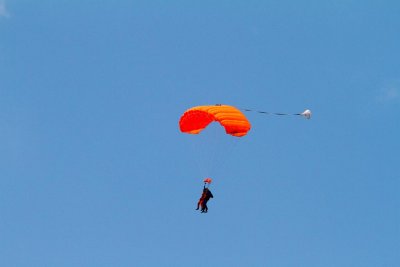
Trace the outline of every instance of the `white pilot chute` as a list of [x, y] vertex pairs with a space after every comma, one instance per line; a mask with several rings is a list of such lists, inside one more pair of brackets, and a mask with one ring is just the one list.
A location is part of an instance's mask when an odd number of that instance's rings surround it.
[[299, 115], [306, 117], [304, 118], [310, 119], [312, 115], [312, 112], [308, 109], [307, 109], [304, 111]]

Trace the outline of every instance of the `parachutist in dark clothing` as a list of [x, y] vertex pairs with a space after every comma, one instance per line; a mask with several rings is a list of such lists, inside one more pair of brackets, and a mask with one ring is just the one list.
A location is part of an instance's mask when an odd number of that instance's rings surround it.
[[202, 194], [197, 204], [197, 206], [196, 210], [200, 209], [199, 208], [199, 206], [203, 206], [203, 204], [202, 204], [205, 198], [206, 198], [207, 192], [206, 194], [206, 189], [205, 185], [204, 185]]
[[201, 203], [201, 212], [203, 213], [207, 213], [208, 211], [207, 203], [210, 198], [213, 198], [213, 196], [211, 192], [208, 188], [204, 188], [203, 191], [202, 198], [204, 194], [204, 197]]

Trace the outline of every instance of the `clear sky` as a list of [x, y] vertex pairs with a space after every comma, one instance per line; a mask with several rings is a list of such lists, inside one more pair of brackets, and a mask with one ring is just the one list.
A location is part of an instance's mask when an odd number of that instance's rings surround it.
[[[187, 266], [356, 267], [400, 267], [400, 1], [341, 0], [179, 1], [0, 0], [0, 265], [9, 267], [76, 266]], [[239, 139], [228, 138], [216, 123], [201, 136], [187, 135], [179, 132], [178, 121], [184, 111], [192, 106], [217, 103], [264, 111], [298, 113], [309, 107], [314, 113], [311, 121], [297, 116], [271, 116], [254, 113], [245, 113], [253, 126], [248, 135]], [[208, 215], [195, 210], [205, 176], [211, 176], [214, 199], [210, 200]]]

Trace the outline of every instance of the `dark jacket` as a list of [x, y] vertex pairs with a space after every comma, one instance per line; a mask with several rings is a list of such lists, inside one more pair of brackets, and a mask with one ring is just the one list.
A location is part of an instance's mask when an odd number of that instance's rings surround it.
[[207, 201], [211, 198], [213, 198], [213, 196], [210, 190], [208, 190], [207, 189], [206, 194], [204, 199]]

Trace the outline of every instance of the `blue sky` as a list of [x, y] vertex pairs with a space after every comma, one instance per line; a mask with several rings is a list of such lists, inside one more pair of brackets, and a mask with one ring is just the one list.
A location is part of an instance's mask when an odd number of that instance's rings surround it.
[[[375, 267], [400, 265], [400, 141], [400, 52], [400, 3], [396, 1], [194, 1], [56, 1], [0, 0], [0, 260], [2, 266], [271, 266]], [[228, 138], [217, 124], [199, 136], [181, 134], [177, 122], [184, 111], [192, 106], [216, 103], [265, 111], [298, 113], [309, 107], [313, 112], [313, 119], [267, 116], [255, 113], [246, 113], [253, 127], [248, 135], [240, 139]], [[211, 188], [215, 198], [209, 201], [209, 214], [201, 214], [195, 209], [205, 175], [214, 178]]]

